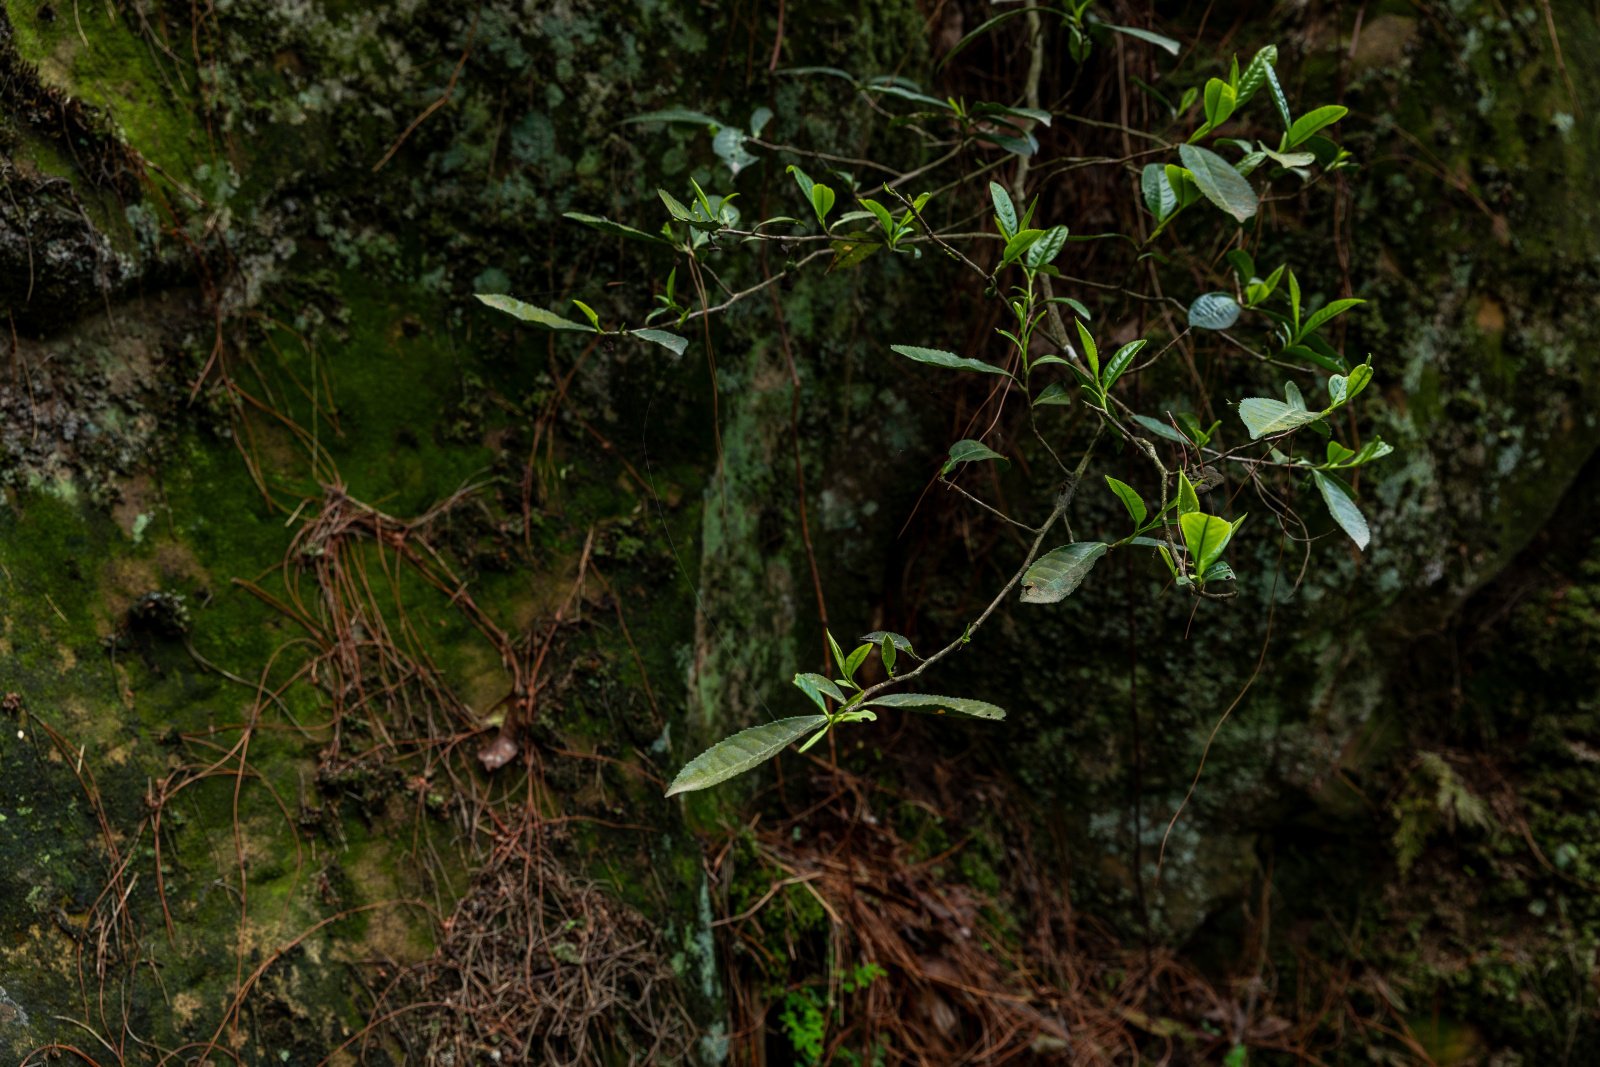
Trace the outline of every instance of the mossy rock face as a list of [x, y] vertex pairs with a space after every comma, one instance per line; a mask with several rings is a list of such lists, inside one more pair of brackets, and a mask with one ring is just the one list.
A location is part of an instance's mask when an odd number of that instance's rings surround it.
[[[457, 796], [446, 780], [350, 755], [335, 761], [289, 724], [324, 721], [329, 696], [304, 680], [288, 687], [250, 758], [265, 788], [248, 790], [233, 843], [234, 788], [221, 776], [194, 782], [169, 809], [157, 868], [145, 796], [247, 715], [254, 682], [305, 629], [239, 580], [281, 601], [322, 547], [296, 535], [341, 500], [414, 519], [470, 483], [483, 489], [427, 530], [490, 621], [537, 644], [553, 632], [561, 682], [514, 741], [545, 759], [551, 817], [577, 816], [560, 858], [617, 906], [661, 920], [649, 966], [666, 962], [711, 1061], [727, 1047], [715, 917], [758, 901], [772, 880], [758, 862], [714, 887], [678, 806], [661, 803], [655, 782], [713, 739], [799, 701], [786, 679], [820, 657], [819, 592], [842, 639], [925, 603], [929, 642], [958, 629], [956, 579], [904, 596], [902, 526], [945, 446], [941, 391], [885, 361], [888, 342], [934, 342], [925, 289], [945, 265], [870, 259], [857, 274], [804, 279], [738, 305], [683, 358], [629, 340], [595, 346], [516, 329], [469, 297], [503, 289], [546, 305], [580, 297], [615, 325], [666, 262], [561, 218], [575, 210], [654, 228], [655, 190], [714, 180], [754, 201], [788, 181], [775, 167], [728, 175], [701, 130], [622, 121], [651, 107], [686, 106], [738, 122], [769, 103], [775, 140], [853, 145], [864, 135], [825, 79], [759, 78], [766, 50], [737, 15], [686, 2], [527, 11], [524, 4], [231, 3], [192, 28], [190, 4], [155, 4], [167, 23], [118, 7], [5, 1], [0, 31], [8, 109], [0, 134], [9, 200], [0, 200], [0, 295], [33, 378], [0, 382], [4, 683], [25, 708], [0, 717], [0, 1049], [73, 1036], [55, 1017], [87, 1017], [66, 957], [92, 927], [114, 858], [68, 753], [81, 745], [117, 846], [138, 850], [122, 884], [167, 993], [135, 966], [137, 1030], [164, 1044], [209, 1040], [243, 972], [340, 910], [435, 891], [447, 905], [472, 888], [462, 854], [421, 887], [411, 841], [446, 841]], [[1080, 906], [1128, 931], [1225, 940], [1229, 910], [1272, 857], [1299, 917], [1379, 915], [1363, 873], [1391, 862], [1391, 812], [1366, 805], [1410, 760], [1406, 656], [1535, 540], [1596, 448], [1599, 147], [1589, 115], [1600, 108], [1594, 14], [1556, 3], [1564, 73], [1540, 17], [1471, 5], [1446, 11], [1370, 10], [1353, 50], [1344, 28], [1296, 13], [1297, 93], [1321, 99], [1342, 83], [1361, 116], [1349, 143], [1370, 166], [1349, 188], [1316, 193], [1284, 253], [1371, 299], [1347, 340], [1373, 352], [1389, 412], [1376, 427], [1400, 452], [1362, 488], [1376, 538], [1365, 556], [1325, 538], [1303, 582], [1267, 535], [1239, 569], [1241, 597], [1222, 609], [1162, 596], [1159, 570], [1115, 561], [1064, 606], [1009, 608], [938, 684], [1010, 707], [1004, 728], [911, 727], [906, 765], [841, 748], [858, 771], [915, 777], [921, 756], [981, 750], [965, 767], [1003, 765], [1068, 843]], [[250, 1054], [312, 1063], [362, 1022], [345, 960], [426, 956], [437, 929], [414, 912], [381, 909], [331, 923], [263, 971], [266, 1016]], [[412, 577], [398, 592], [475, 745], [496, 736], [513, 673], [454, 598]], [[863, 73], [928, 70], [923, 16], [913, 3], [814, 6], [787, 27], [786, 56]], [[1586, 822], [1563, 809], [1590, 776], [1576, 755], [1527, 783], [1540, 797], [1532, 825], [1578, 850], [1563, 861], [1587, 879]], [[1490, 967], [1479, 982], [1404, 962], [1394, 966], [1474, 1020], [1490, 984], [1527, 971]], [[987, 825], [949, 875], [998, 892], [1010, 828]], [[689, 826], [716, 830], [764, 778], [689, 801]], [[966, 582], [974, 567], [950, 539], [915, 557]], [[1169, 839], [1214, 723], [1243, 690]], [[766, 935], [824, 939], [820, 910]], [[572, 592], [582, 559], [605, 576], [610, 593]], [[761, 265], [727, 263], [729, 284], [755, 284]], [[1113, 518], [1114, 500], [1086, 501], [1082, 524]], [[251, 902], [242, 924], [233, 871], [244, 864]], [[266, 397], [286, 419], [240, 412]], [[1268, 636], [1273, 668], [1250, 682]], [[805, 479], [809, 549], [795, 500]]]

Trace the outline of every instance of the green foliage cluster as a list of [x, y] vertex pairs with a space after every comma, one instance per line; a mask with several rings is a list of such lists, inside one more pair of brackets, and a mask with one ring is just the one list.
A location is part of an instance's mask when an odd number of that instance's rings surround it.
[[[1332, 416], [1347, 412], [1373, 379], [1372, 358], [1353, 364], [1323, 334], [1327, 325], [1363, 302], [1349, 297], [1308, 309], [1296, 271], [1284, 263], [1261, 276], [1255, 263], [1267, 234], [1257, 209], [1274, 183], [1314, 181], [1355, 164], [1326, 133], [1347, 111], [1329, 104], [1295, 115], [1277, 77], [1277, 48], [1268, 45], [1228, 74], [1185, 92], [1172, 115], [1193, 127], [1178, 144], [1148, 133], [1174, 161], [1145, 163], [1136, 180], [1149, 233], [1078, 238], [1126, 240], [1142, 258], [1163, 256], [1161, 237], [1186, 210], [1207, 203], [1232, 289], [1199, 293], [1188, 306], [1188, 329], [1154, 346], [1143, 336], [1102, 352], [1088, 303], [1097, 283], [1069, 277], [1058, 264], [1074, 237], [1068, 222], [1039, 219], [1039, 196], [1026, 183], [1040, 147], [1031, 132], [1056, 117], [1028, 102], [1016, 105], [933, 97], [902, 77], [857, 78], [836, 68], [797, 68], [787, 76], [841, 78], [874, 100], [910, 105], [891, 122], [948, 151], [932, 162], [870, 186], [828, 152], [783, 149], [830, 165], [824, 182], [796, 162], [786, 165], [799, 201], [794, 212], [746, 222], [735, 191], [712, 192], [692, 177], [686, 195], [658, 190], [667, 217], [653, 230], [577, 212], [567, 218], [609, 236], [669, 248], [677, 259], [642, 326], [607, 326], [589, 305], [573, 301], [584, 322], [501, 294], [480, 294], [484, 303], [548, 330], [641, 339], [682, 355], [691, 343], [682, 329], [765, 288], [771, 279], [711, 305], [703, 287], [713, 263], [755, 247], [787, 253], [786, 274], [825, 262], [829, 271], [849, 270], [878, 254], [912, 259], [934, 250], [975, 273], [1006, 312], [992, 349], [963, 354], [910, 339], [884, 347], [910, 363], [989, 380], [1002, 406], [1018, 404], [1028, 430], [1049, 457], [1062, 486], [1043, 521], [1025, 523], [956, 488], [986, 510], [1034, 535], [1026, 558], [984, 611], [949, 643], [899, 674], [896, 665], [917, 657], [903, 635], [874, 632], [848, 654], [827, 634], [835, 677], [804, 672], [793, 679], [818, 710], [741, 730], [690, 761], [668, 787], [668, 796], [713, 786], [750, 770], [799, 741], [802, 753], [840, 725], [875, 721], [878, 709], [906, 708], [995, 720], [1005, 712], [983, 701], [902, 691], [893, 693], [966, 644], [1014, 589], [1023, 604], [1053, 604], [1071, 596], [1107, 554], [1144, 549], [1160, 556], [1175, 588], [1203, 600], [1230, 600], [1239, 577], [1224, 555], [1246, 518], [1212, 513], [1200, 502], [1219, 465], [1234, 465], [1283, 528], [1301, 522], [1283, 501], [1292, 482], [1314, 486], [1332, 518], [1361, 550], [1372, 538], [1348, 474], [1390, 453], [1379, 437], [1347, 445], [1333, 439]], [[1157, 416], [1133, 409], [1128, 386], [1193, 331], [1212, 331], [1245, 354], [1305, 376], [1325, 375], [1326, 402], [1313, 407], [1293, 379], [1278, 398], [1240, 397], [1234, 410], [1247, 438], [1232, 444], [1221, 419], [1204, 428], [1192, 411]], [[1148, 504], [1125, 477], [1104, 476], [1132, 523], [1120, 538], [1073, 539], [1068, 512], [1102, 441], [1118, 441], [1154, 471], [1158, 499]], [[675, 108], [638, 115], [630, 122], [704, 127], [731, 176], [774, 148], [760, 138], [773, 113], [763, 106], [740, 128], [699, 111]], [[1039, 415], [1059, 407], [1089, 412], [1094, 434], [1072, 465], [1061, 458], [1068, 441]], [[1117, 32], [1175, 51], [1159, 34], [1096, 23], [1083, 4], [1062, 14], [1074, 48], [1085, 49], [1095, 32]], [[951, 445], [941, 478], [1009, 458], [984, 440], [965, 438]], [[906, 188], [967, 151], [1003, 153], [935, 190], [909, 195]], [[1265, 99], [1271, 104], [1247, 129], [1275, 120], [1283, 127], [1276, 146], [1222, 133], [1240, 125], [1248, 104]], [[1246, 314], [1260, 317], [1274, 352], [1263, 354], [1230, 333]], [[680, 299], [676, 272], [685, 265], [697, 281], [698, 309]], [[1293, 453], [1301, 430], [1327, 438], [1321, 457]], [[992, 230], [964, 231], [975, 200], [992, 212]], [[987, 176], [1008, 158], [1016, 162], [1012, 190]], [[875, 655], [884, 680], [863, 683], [861, 669]], [[1045, 548], [1058, 523], [1068, 530], [1068, 543]], [[1212, 402], [1202, 387], [1189, 401], [1201, 411]], [[996, 17], [976, 34], [1019, 12]], [[847, 196], [856, 209], [835, 211]]]

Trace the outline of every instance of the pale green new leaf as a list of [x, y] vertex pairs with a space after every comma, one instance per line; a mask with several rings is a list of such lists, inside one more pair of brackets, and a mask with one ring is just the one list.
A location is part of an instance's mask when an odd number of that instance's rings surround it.
[[1217, 206], [1242, 223], [1255, 215], [1258, 204], [1256, 194], [1248, 181], [1226, 160], [1207, 149], [1195, 145], [1183, 144], [1178, 147], [1184, 167], [1190, 171], [1202, 194]]
[[1105, 479], [1109, 487], [1124, 505], [1133, 519], [1136, 527], [1142, 525], [1148, 513], [1146, 505], [1138, 493], [1129, 485], [1111, 476], [1106, 476]]
[[846, 702], [845, 694], [832, 680], [823, 675], [812, 673], [801, 673], [794, 675], [793, 684], [807, 695], [821, 710], [827, 711], [823, 695], [831, 697], [841, 704]]
[[1108, 391], [1125, 372], [1135, 357], [1147, 344], [1146, 339], [1138, 339], [1121, 346], [1107, 362], [1102, 377], [1102, 386]]
[[897, 693], [872, 698], [866, 702], [872, 706], [919, 710], [930, 709], [933, 714], [953, 714], [990, 720], [1003, 720], [1006, 716], [1005, 710], [993, 704], [973, 699], [925, 694]]
[[1177, 513], [1182, 516], [1198, 512], [1200, 507], [1196, 489], [1183, 470], [1179, 470], [1177, 478]]
[[1316, 109], [1304, 115], [1293, 123], [1288, 132], [1286, 140], [1286, 148], [1293, 148], [1304, 142], [1319, 131], [1343, 118], [1349, 112], [1346, 107], [1338, 105], [1328, 105]]
[[959, 356], [946, 351], [906, 345], [891, 345], [891, 350], [914, 361], [948, 368], [1011, 376], [1003, 368], [977, 360]]
[[791, 743], [828, 723], [827, 716], [818, 714], [786, 718], [741, 731], [717, 743], [685, 765], [666, 790], [666, 796], [708, 788], [750, 770], [775, 756]]
[[1027, 248], [1024, 259], [1029, 267], [1038, 268], [1052, 263], [1067, 243], [1069, 232], [1067, 227], [1058, 225], [1051, 228]]
[[1096, 563], [1106, 552], [1109, 546], [1102, 542], [1076, 542], [1051, 551], [1035, 561], [1022, 578], [1021, 603], [1046, 604], [1058, 602], [1075, 591]]
[[1233, 535], [1235, 526], [1220, 517], [1196, 512], [1181, 516], [1179, 522], [1193, 572], [1204, 576], [1219, 559]]

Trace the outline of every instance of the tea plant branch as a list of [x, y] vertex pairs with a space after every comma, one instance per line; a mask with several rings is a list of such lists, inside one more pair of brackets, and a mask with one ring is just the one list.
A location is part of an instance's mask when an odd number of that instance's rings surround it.
[[1040, 530], [1011, 517], [963, 488], [953, 480], [943, 479], [947, 488], [955, 491], [983, 509], [1000, 519], [1030, 533], [1038, 534]]
[[917, 678], [935, 663], [969, 643], [971, 637], [993, 614], [1017, 586], [1037, 558], [1045, 537], [1057, 521], [1063, 519], [1070, 507], [1101, 435], [1102, 427], [1098, 426], [1067, 483], [1058, 494], [1051, 512], [1040, 526], [1022, 564], [977, 619], [967, 625], [962, 635], [926, 658], [913, 670], [866, 688], [856, 703], [864, 706], [875, 695], [890, 687], [899, 685]]
[[831, 248], [823, 248], [811, 252], [791, 266], [766, 278], [762, 281], [746, 289], [734, 292], [724, 301], [717, 305], [706, 305], [685, 315], [682, 321], [687, 322], [693, 321], [723, 312], [735, 304], [767, 288], [776, 282], [791, 274], [796, 273], [816, 259], [833, 254]]

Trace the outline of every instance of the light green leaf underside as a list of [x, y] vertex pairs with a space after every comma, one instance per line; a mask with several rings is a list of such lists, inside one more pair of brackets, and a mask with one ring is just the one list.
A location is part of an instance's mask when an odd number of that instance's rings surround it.
[[1053, 550], [1035, 561], [1022, 578], [1022, 603], [1045, 604], [1058, 602], [1075, 591], [1100, 557], [1107, 551], [1108, 545], [1102, 542], [1077, 542]]
[[1250, 432], [1252, 440], [1296, 429], [1314, 422], [1321, 417], [1321, 413], [1312, 411], [1270, 398], [1252, 397], [1241, 401], [1238, 406], [1238, 412]]
[[1351, 537], [1358, 549], [1364, 551], [1370, 542], [1370, 527], [1364, 515], [1339, 480], [1320, 471], [1313, 471], [1313, 478], [1332, 516], [1341, 528]]
[[1223, 158], [1207, 149], [1194, 145], [1182, 144], [1179, 149], [1183, 164], [1192, 173], [1196, 184], [1207, 199], [1242, 223], [1255, 215], [1258, 203], [1256, 195], [1248, 180]]
[[590, 333], [595, 332], [590, 326], [574, 322], [546, 309], [522, 301], [504, 294], [474, 294], [483, 304], [511, 315], [523, 321], [549, 329]]
[[631, 335], [667, 348], [675, 354], [681, 356], [687, 348], [688, 340], [681, 336], [667, 331], [650, 328], [640, 328], [629, 331]]
[[873, 706], [921, 710], [930, 709], [935, 714], [954, 714], [990, 720], [1003, 720], [1006, 716], [1004, 709], [992, 704], [974, 699], [924, 694], [901, 693], [872, 698], [867, 703]]

